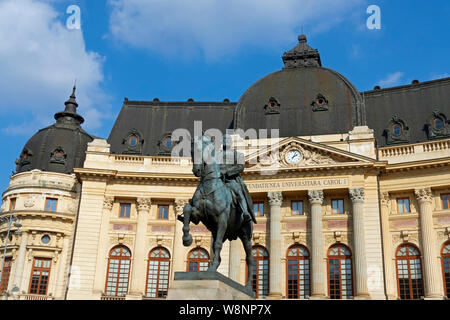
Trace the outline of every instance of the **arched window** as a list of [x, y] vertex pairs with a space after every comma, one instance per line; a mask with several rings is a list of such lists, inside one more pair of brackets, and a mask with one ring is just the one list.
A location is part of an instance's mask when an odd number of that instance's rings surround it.
[[128, 142], [130, 147], [136, 147], [138, 145], [139, 139], [136, 135], [131, 135], [129, 138]]
[[287, 255], [287, 299], [304, 299], [310, 295], [310, 256], [308, 251], [305, 247], [298, 245], [294, 245], [288, 250]]
[[393, 134], [393, 135], [397, 137], [398, 136], [400, 136], [402, 132], [402, 128], [400, 124], [396, 123], [397, 124], [394, 124], [392, 128]]
[[442, 250], [442, 266], [444, 281], [444, 292], [447, 297], [450, 298], [450, 242], [449, 242], [445, 244]]
[[410, 244], [406, 244], [399, 247], [397, 251], [396, 258], [398, 289], [399, 298], [408, 300], [413, 299], [420, 299], [423, 295], [423, 284], [420, 254], [417, 248]]
[[188, 254], [187, 265], [187, 271], [190, 272], [207, 271], [209, 264], [210, 261], [208, 252], [204, 249], [200, 248], [195, 248]]
[[353, 285], [351, 252], [346, 246], [339, 244], [331, 247], [328, 252], [328, 292], [331, 299], [350, 299], [353, 295]]
[[267, 296], [269, 292], [269, 255], [267, 250], [263, 247], [259, 246], [255, 246], [252, 251], [253, 261], [254, 266], [253, 271], [253, 281], [252, 286], [257, 298], [263, 298]]
[[167, 295], [169, 278], [170, 262], [170, 254], [165, 248], [159, 247], [152, 250], [149, 255], [148, 269], [147, 280], [147, 286], [146, 293], [147, 297], [156, 298], [165, 298]]
[[119, 296], [123, 297], [127, 294], [129, 277], [131, 258], [131, 253], [127, 247], [123, 246], [117, 246], [110, 251], [108, 263], [108, 271], [107, 276], [106, 287], [105, 291], [107, 296]]
[[442, 118], [440, 117], [436, 117], [434, 120], [434, 129], [439, 130], [443, 128], [444, 126], [444, 122]]

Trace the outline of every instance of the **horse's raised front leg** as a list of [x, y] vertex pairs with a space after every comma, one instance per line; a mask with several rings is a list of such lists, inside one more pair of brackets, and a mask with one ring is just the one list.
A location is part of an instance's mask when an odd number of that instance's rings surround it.
[[223, 241], [227, 226], [227, 215], [224, 213], [219, 216], [217, 230], [217, 232], [215, 236], [213, 236], [214, 244], [213, 242], [212, 246], [214, 257], [210, 266], [207, 271], [213, 271], [215, 272], [219, 266], [221, 262], [221, 256], [220, 256], [223, 244]]

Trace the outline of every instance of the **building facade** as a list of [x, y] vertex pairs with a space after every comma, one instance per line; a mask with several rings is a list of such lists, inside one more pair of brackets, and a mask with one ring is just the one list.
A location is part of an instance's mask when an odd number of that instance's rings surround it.
[[[95, 138], [80, 129], [83, 119], [76, 111], [75, 91], [67, 103], [65, 111], [55, 115], [56, 124], [42, 130], [30, 139], [17, 162], [17, 171], [3, 195], [1, 216], [16, 215], [22, 224], [21, 233], [6, 237], [6, 225], [0, 228], [1, 246], [7, 248], [1, 285], [4, 299], [165, 299], [175, 271], [204, 271], [208, 267], [211, 241], [209, 232], [201, 225], [190, 225], [194, 240], [190, 248], [182, 245], [182, 223], [176, 219], [192, 196], [199, 181], [192, 173], [192, 161], [188, 153], [171, 156], [180, 141], [175, 139], [174, 131], [182, 127], [194, 135], [196, 120], [210, 136], [234, 128], [234, 146], [245, 155], [245, 170], [242, 176], [252, 196], [257, 220], [252, 238], [255, 267], [253, 287], [258, 299], [445, 299], [450, 296], [450, 160], [450, 78], [391, 88], [360, 92], [344, 77], [335, 71], [323, 67], [318, 50], [312, 49], [302, 34], [297, 46], [283, 55], [284, 68], [260, 80], [247, 90], [238, 102], [205, 102], [125, 101], [108, 139]], [[243, 284], [246, 280], [245, 254], [241, 242], [234, 241], [224, 244], [220, 272]]]

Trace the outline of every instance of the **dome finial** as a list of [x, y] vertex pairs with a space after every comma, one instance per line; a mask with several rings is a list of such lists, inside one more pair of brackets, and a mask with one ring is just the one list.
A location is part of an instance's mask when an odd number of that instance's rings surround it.
[[302, 34], [298, 36], [298, 41], [301, 43], [305, 43], [307, 42], [307, 38], [305, 34], [302, 33]]
[[75, 99], [76, 98], [75, 94], [76, 90], [76, 78], [75, 80], [73, 89], [72, 93], [73, 94], [69, 97]]

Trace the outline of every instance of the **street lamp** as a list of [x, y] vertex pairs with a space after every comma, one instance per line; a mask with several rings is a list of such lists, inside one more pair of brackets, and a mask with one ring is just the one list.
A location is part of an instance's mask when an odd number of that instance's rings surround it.
[[14, 225], [17, 229], [14, 233], [18, 235], [22, 232], [18, 229], [22, 227], [22, 224], [20, 223], [18, 218], [12, 214], [11, 210], [9, 217], [0, 217], [0, 226], [6, 223], [8, 223], [7, 233], [5, 243], [3, 254], [2, 262], [0, 270], [0, 282], [1, 284], [3, 270], [5, 261], [9, 237], [11, 230], [12, 225], [14, 224]]

